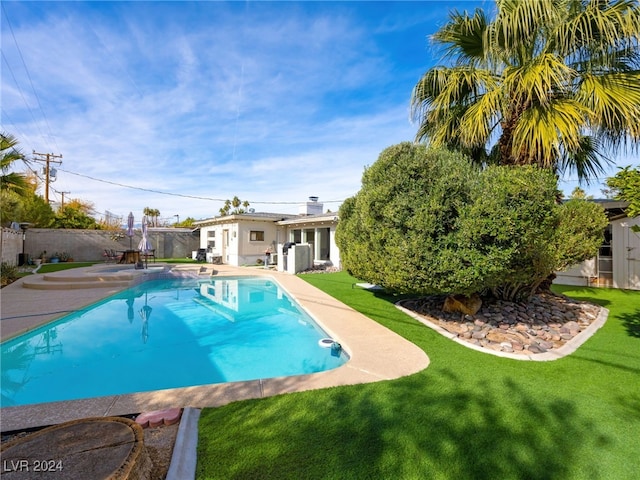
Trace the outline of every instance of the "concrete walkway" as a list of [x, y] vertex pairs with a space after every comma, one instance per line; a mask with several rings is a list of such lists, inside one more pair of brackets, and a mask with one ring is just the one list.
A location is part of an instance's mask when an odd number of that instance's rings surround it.
[[[5, 408], [1, 410], [1, 431], [9, 431], [54, 424], [87, 417], [112, 416], [152, 411], [175, 407], [189, 407], [196, 408], [220, 406], [236, 400], [266, 397], [285, 393], [393, 379], [415, 373], [429, 366], [429, 359], [424, 351], [393, 332], [352, 309], [295, 276], [261, 269], [228, 267], [215, 265], [215, 276], [236, 275], [270, 276], [280, 284], [348, 354], [350, 359], [345, 365], [333, 370], [313, 374], [165, 390]], [[60, 290], [23, 288], [23, 279], [1, 290], [1, 313], [0, 330], [3, 340], [39, 326], [111, 295], [125, 287], [97, 287]], [[96, 267], [59, 272], [60, 277], [73, 276], [75, 283], [81, 275], [95, 276]], [[178, 269], [195, 268], [198, 274], [202, 274], [201, 265], [189, 266], [179, 265]]]

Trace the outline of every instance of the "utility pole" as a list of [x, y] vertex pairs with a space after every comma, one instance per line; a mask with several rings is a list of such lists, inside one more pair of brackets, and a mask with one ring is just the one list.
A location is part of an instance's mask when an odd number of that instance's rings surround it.
[[64, 198], [65, 194], [69, 194], [72, 192], [58, 192], [60, 193], [62, 198], [61, 199], [61, 209], [65, 208], [64, 207]]
[[48, 205], [49, 201], [49, 195], [50, 173], [50, 163], [55, 163], [60, 164], [63, 162], [60, 160], [54, 160], [57, 158], [62, 158], [62, 155], [55, 155], [51, 153], [38, 153], [33, 150], [33, 155], [37, 155], [46, 158], [34, 158], [35, 161], [44, 162], [46, 163], [45, 172], [45, 201]]

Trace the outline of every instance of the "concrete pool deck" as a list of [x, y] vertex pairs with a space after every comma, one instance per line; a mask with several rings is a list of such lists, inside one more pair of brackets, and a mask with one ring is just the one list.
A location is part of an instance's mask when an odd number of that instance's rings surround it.
[[[346, 364], [333, 370], [305, 375], [181, 388], [5, 408], [0, 409], [1, 430], [5, 432], [49, 425], [90, 417], [126, 415], [175, 407], [215, 407], [239, 400], [267, 397], [279, 394], [394, 379], [421, 371], [429, 365], [429, 358], [422, 349], [295, 276], [270, 270], [215, 265], [215, 276], [269, 276], [275, 279], [315, 320], [333, 338], [341, 344], [350, 357]], [[90, 305], [127, 287], [110, 285], [101, 274], [102, 280], [94, 280], [95, 272], [100, 271], [99, 266], [63, 271], [48, 275], [58, 288], [51, 289], [35, 286], [24, 288], [23, 282], [35, 281], [34, 276], [25, 277], [1, 290], [0, 334], [3, 341], [56, 319], [70, 312]], [[212, 265], [176, 265], [176, 270], [210, 275]], [[91, 289], [81, 283], [84, 277], [93, 281]], [[144, 275], [145, 271], [134, 271], [131, 275]]]

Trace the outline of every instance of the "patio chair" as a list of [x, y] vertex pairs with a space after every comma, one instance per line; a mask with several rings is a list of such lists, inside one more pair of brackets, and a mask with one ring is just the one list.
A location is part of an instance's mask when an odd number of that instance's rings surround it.
[[105, 262], [108, 263], [115, 263], [119, 262], [122, 256], [112, 249], [104, 249], [104, 251], [103, 255], [105, 258]]

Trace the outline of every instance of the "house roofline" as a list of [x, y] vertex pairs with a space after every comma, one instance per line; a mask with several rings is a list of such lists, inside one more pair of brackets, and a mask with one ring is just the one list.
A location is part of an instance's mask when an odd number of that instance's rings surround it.
[[284, 226], [294, 226], [300, 224], [318, 223], [322, 222], [337, 223], [339, 219], [337, 213], [331, 213], [329, 214], [306, 215], [299, 216], [294, 218], [287, 219], [279, 221], [278, 224]]
[[264, 213], [254, 214], [236, 214], [217, 217], [202, 220], [194, 222], [194, 227], [203, 227], [226, 223], [231, 223], [241, 221], [272, 221], [282, 226], [291, 226], [322, 222], [327, 223], [337, 223], [339, 218], [337, 213], [329, 213], [313, 215], [280, 214], [276, 213]]
[[298, 215], [275, 213], [262, 212], [258, 213], [254, 213], [234, 214], [210, 218], [194, 222], [194, 226], [202, 227], [211, 225], [241, 221], [271, 221], [276, 222], [284, 220], [291, 217], [295, 217]]

